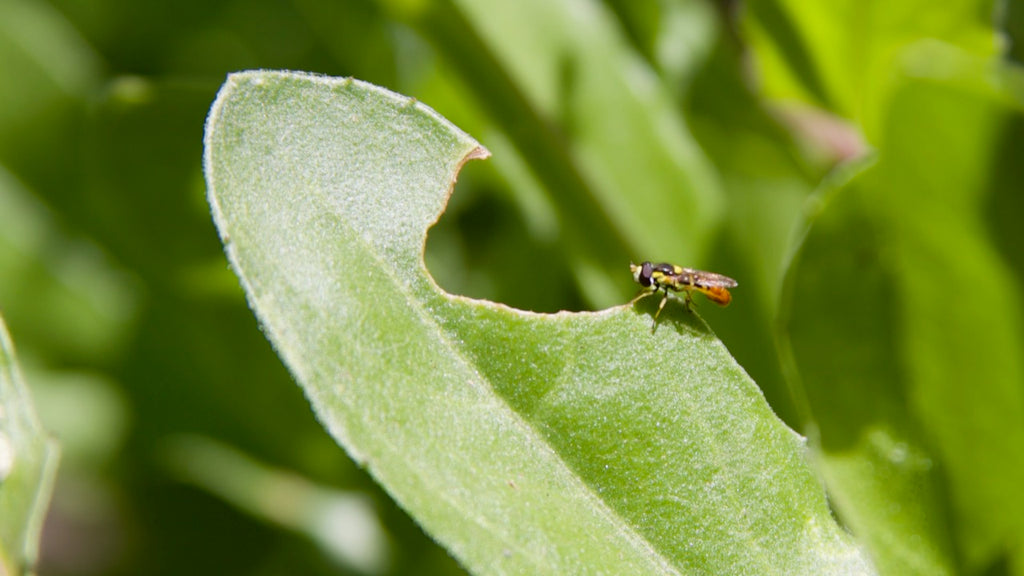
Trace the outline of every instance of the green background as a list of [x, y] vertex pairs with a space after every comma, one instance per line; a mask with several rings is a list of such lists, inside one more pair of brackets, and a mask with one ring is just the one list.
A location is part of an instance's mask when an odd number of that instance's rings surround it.
[[[1024, 574], [1024, 433], [1022, 172], [1024, 79], [1019, 68], [1022, 9], [1015, 3], [899, 1], [871, 7], [853, 1], [725, 3], [680, 1], [450, 2], [413, 1], [169, 2], [0, 0], [0, 303], [44, 423], [61, 439], [64, 455], [42, 547], [41, 572], [52, 574], [339, 574], [351, 570], [315, 542], [316, 527], [275, 517], [274, 490], [237, 495], [288, 470], [320, 487], [367, 494], [391, 540], [389, 573], [457, 574], [462, 571], [335, 446], [263, 337], [223, 256], [207, 207], [201, 167], [203, 119], [226, 73], [247, 68], [292, 69], [359, 78], [417, 98], [471, 134], [495, 155], [465, 168], [445, 216], [429, 235], [426, 264], [446, 290], [537, 311], [598, 309], [625, 302], [634, 294], [628, 261], [665, 260], [724, 273], [740, 281], [733, 306], [720, 310], [698, 299], [697, 307], [787, 424], [809, 436], [838, 515], [877, 556], [883, 573]], [[891, 541], [916, 543], [893, 553]]]

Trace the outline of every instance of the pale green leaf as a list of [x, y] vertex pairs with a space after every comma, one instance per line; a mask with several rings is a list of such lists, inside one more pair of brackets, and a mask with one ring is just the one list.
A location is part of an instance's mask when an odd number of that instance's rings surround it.
[[38, 420], [15, 359], [13, 346], [2, 318], [0, 318], [0, 573], [13, 576], [33, 571], [37, 556], [38, 539], [44, 515], [49, 501], [59, 453], [55, 442], [50, 440]]
[[213, 213], [229, 257], [270, 340], [306, 392], [322, 423], [398, 502], [475, 574], [871, 574], [874, 570], [831, 517], [820, 487], [806, 460], [804, 441], [775, 418], [759, 391], [706, 326], [675, 301], [668, 306], [655, 335], [650, 331], [655, 299], [596, 313], [540, 315], [446, 294], [435, 285], [421, 261], [426, 231], [439, 218], [460, 166], [468, 159], [487, 155], [475, 141], [418, 102], [363, 83], [291, 73], [253, 72], [230, 75], [211, 111], [206, 134], [206, 174]]

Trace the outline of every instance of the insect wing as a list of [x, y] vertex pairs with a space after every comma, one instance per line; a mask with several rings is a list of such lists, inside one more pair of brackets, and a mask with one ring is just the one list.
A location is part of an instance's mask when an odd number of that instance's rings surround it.
[[723, 288], [735, 288], [738, 284], [734, 279], [720, 274], [693, 269], [687, 268], [683, 268], [683, 274], [688, 275], [692, 281], [692, 285], [698, 288], [708, 289]]

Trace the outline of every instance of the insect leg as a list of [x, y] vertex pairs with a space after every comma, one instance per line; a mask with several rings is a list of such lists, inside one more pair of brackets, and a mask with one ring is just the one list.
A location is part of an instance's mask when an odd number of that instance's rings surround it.
[[655, 322], [662, 311], [668, 299], [668, 292], [666, 288], [664, 296], [660, 303], [657, 311], [654, 317]]
[[685, 304], [688, 311], [692, 312], [692, 292], [690, 289], [686, 289], [685, 300]]
[[633, 305], [638, 301], [654, 293], [648, 290], [647, 290], [643, 290], [629, 302], [629, 305]]

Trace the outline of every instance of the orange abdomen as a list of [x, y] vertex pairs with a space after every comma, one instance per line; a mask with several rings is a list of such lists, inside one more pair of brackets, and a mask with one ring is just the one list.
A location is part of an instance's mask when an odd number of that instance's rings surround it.
[[720, 287], [709, 287], [701, 289], [701, 290], [709, 300], [721, 306], [727, 306], [731, 301], [731, 295], [728, 289]]

